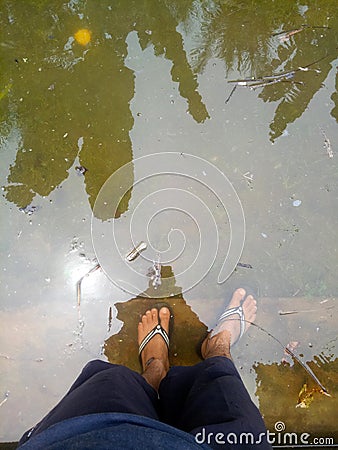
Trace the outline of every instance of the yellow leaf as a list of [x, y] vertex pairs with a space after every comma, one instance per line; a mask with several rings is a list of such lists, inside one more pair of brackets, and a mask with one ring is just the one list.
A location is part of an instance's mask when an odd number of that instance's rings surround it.
[[86, 45], [90, 42], [91, 38], [91, 32], [87, 29], [79, 29], [74, 35], [75, 40], [81, 45], [85, 46]]

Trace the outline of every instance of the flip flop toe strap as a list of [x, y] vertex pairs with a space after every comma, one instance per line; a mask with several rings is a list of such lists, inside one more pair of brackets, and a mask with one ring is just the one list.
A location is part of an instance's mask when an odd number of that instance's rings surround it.
[[239, 316], [240, 324], [240, 332], [239, 336], [236, 340], [232, 345], [240, 339], [243, 335], [245, 331], [245, 319], [244, 312], [242, 306], [237, 306], [239, 307], [234, 307], [226, 310], [220, 317], [218, 322], [218, 326], [230, 316], [236, 314], [240, 315]]
[[139, 349], [139, 356], [145, 347], [155, 335], [159, 334], [162, 337], [166, 344], [169, 349], [169, 337], [167, 333], [164, 329], [159, 323], [158, 325], [151, 330], [145, 337], [140, 344]]

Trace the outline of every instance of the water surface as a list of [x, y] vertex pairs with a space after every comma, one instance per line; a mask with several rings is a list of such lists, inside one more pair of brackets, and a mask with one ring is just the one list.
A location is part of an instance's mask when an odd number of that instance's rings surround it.
[[[103, 344], [123, 327], [114, 305], [129, 301], [135, 296], [120, 290], [100, 269], [83, 280], [80, 312], [77, 306], [76, 282], [97, 263], [91, 237], [91, 220], [96, 197], [108, 177], [129, 162], [126, 180], [132, 187], [140, 175], [134, 160], [154, 153], [177, 152], [202, 158], [216, 166], [229, 178], [241, 201], [246, 219], [246, 239], [240, 261], [253, 268], [238, 267], [224, 284], [216, 282], [227, 248], [222, 244], [209, 273], [192, 289], [178, 285], [188, 306], [204, 325], [212, 328], [234, 288], [243, 285], [250, 287], [260, 299], [257, 322], [287, 344], [290, 340], [299, 342], [298, 351], [308, 360], [325, 367], [318, 374], [335, 395], [338, 385], [329, 381], [337, 358], [335, 309], [337, 250], [337, 19], [334, 1], [272, 2], [132, 1], [21, 1], [2, 0], [0, 8], [2, 30], [0, 91], [1, 117], [1, 251], [1, 396], [9, 395], [0, 408], [0, 440], [15, 440], [61, 398], [85, 362], [94, 357], [104, 357]], [[273, 380], [289, 377], [295, 392], [281, 389], [272, 396], [289, 402], [279, 418], [286, 423], [289, 432], [302, 414], [302, 430], [308, 431], [304, 410], [294, 408], [304, 381], [300, 372], [276, 371], [269, 365], [280, 364], [284, 352], [269, 335], [252, 328], [233, 355], [252, 396], [260, 403], [271, 429], [277, 417], [267, 409], [259, 388], [270, 369]], [[183, 227], [187, 239], [186, 256], [195, 253], [195, 227], [171, 212], [149, 231], [162, 252], [173, 224]], [[336, 431], [332, 422], [332, 399], [321, 397], [310, 404], [311, 417], [321, 414], [324, 433]], [[114, 219], [121, 226], [133, 211], [140, 191], [131, 189], [120, 204]], [[210, 200], [211, 209], [226, 244], [229, 232], [229, 223]], [[284, 73], [283, 80], [251, 89], [243, 84]], [[91, 41], [83, 47], [74, 40], [74, 33], [83, 27], [91, 31]], [[280, 310], [314, 311], [281, 316]], [[148, 220], [147, 206], [139, 211], [139, 220]], [[107, 327], [109, 307], [113, 313], [111, 327]], [[79, 165], [86, 169], [84, 176], [76, 172]], [[207, 233], [201, 237], [211, 243], [213, 236]], [[243, 80], [236, 87], [232, 80]], [[95, 217], [105, 222], [108, 217]]]

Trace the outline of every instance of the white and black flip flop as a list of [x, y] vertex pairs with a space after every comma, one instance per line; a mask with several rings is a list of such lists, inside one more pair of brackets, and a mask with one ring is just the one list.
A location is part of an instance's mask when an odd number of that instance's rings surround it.
[[167, 333], [164, 329], [160, 324], [158, 324], [148, 333], [142, 341], [139, 346], [139, 356], [140, 356], [145, 347], [150, 341], [153, 337], [159, 334], [162, 337], [166, 344], [169, 351], [169, 337]]
[[246, 324], [244, 313], [242, 306], [240, 304], [240, 306], [227, 309], [219, 318], [217, 324], [215, 328], [211, 333], [210, 338], [211, 338], [216, 335], [219, 331], [220, 326], [227, 320], [228, 320], [229, 316], [236, 314], [239, 316], [239, 319], [232, 319], [235, 320], [239, 320], [240, 322], [240, 333], [238, 337], [235, 341], [236, 342], [231, 343], [231, 346], [238, 342], [241, 338], [245, 332]]

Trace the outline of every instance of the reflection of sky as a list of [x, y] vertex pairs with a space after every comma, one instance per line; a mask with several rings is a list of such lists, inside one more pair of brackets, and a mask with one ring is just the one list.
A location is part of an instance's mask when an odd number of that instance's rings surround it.
[[[199, 124], [189, 112], [189, 102], [180, 92], [180, 85], [172, 80], [173, 62], [163, 56], [155, 57], [153, 45], [141, 50], [136, 31], [128, 35], [126, 65], [135, 75], [135, 93], [130, 104], [134, 125], [129, 133], [135, 158], [152, 153], [168, 151], [186, 152], [202, 157], [217, 165], [232, 181], [243, 203], [247, 224], [247, 238], [241, 261], [252, 265], [253, 269], [238, 269], [224, 286], [215, 284], [220, 266], [215, 266], [199, 286], [186, 294], [187, 301], [209, 327], [213, 326], [233, 288], [246, 284], [256, 287], [261, 297], [271, 297], [259, 303], [259, 323], [275, 333], [284, 342], [293, 338], [303, 342], [305, 358], [309, 358], [325, 349], [332, 338], [336, 326], [327, 313], [278, 317], [280, 306], [275, 298], [285, 296], [291, 299], [288, 309], [294, 309], [293, 295], [305, 298], [303, 307], [336, 294], [336, 276], [337, 210], [332, 207], [337, 197], [337, 158], [327, 159], [319, 126], [324, 127], [333, 144], [338, 141], [336, 124], [330, 115], [330, 96], [334, 89], [335, 68], [330, 71], [324, 86], [308, 104], [304, 114], [287, 128], [287, 132], [272, 145], [268, 138], [270, 124], [278, 102], [261, 102], [256, 91], [238, 90], [228, 105], [224, 103], [230, 89], [225, 80], [226, 67], [224, 62], [216, 58], [206, 59], [205, 70], [197, 75], [198, 89], [210, 117]], [[84, 323], [82, 334], [76, 304], [76, 281], [95, 264], [90, 233], [91, 212], [83, 178], [76, 176], [73, 165], [68, 171], [69, 177], [46, 198], [36, 197], [33, 204], [42, 207], [30, 217], [19, 211], [14, 205], [1, 199], [2, 236], [1, 253], [2, 287], [1, 340], [4, 354], [14, 359], [0, 359], [3, 391], [10, 390], [10, 397], [0, 410], [1, 434], [5, 428], [13, 439], [57, 402], [88, 359], [99, 355], [101, 345], [106, 337], [109, 305], [131, 298], [110, 282], [101, 270], [84, 279], [82, 286], [81, 319]], [[281, 351], [263, 334], [252, 328], [247, 339], [248, 346], [236, 349], [235, 356], [251, 392], [255, 392], [255, 381], [250, 369], [254, 361], [280, 361]], [[9, 167], [14, 161], [20, 138], [15, 126], [9, 138], [1, 141], [1, 179], [5, 186]], [[199, 37], [192, 36], [197, 30], [195, 21], [192, 28], [184, 28], [184, 42], [186, 49], [191, 50]], [[76, 143], [84, 133], [82, 128], [74, 131], [74, 155], [78, 150]], [[86, 124], [99, 120], [86, 111], [74, 111], [83, 114]], [[74, 237], [84, 244], [77, 250], [70, 252]], [[17, 428], [12, 427], [18, 415], [19, 404], [22, 418]], [[242, 176], [249, 171], [254, 176], [251, 184]], [[111, 332], [116, 333], [122, 323], [114, 321]], [[37, 399], [33, 418], [31, 408], [31, 398]], [[292, 206], [295, 199], [303, 201], [299, 207]], [[109, 61], [109, 51], [102, 54]], [[86, 144], [91, 136], [89, 128]], [[121, 113], [115, 108], [116, 118]]]
[[[20, 432], [39, 419], [46, 409], [51, 408], [66, 390], [85, 362], [100, 355], [100, 349], [107, 335], [109, 305], [127, 298], [124, 294], [113, 286], [100, 270], [85, 278], [82, 284], [82, 299], [79, 317], [77, 309], [76, 281], [95, 265], [90, 235], [90, 225], [91, 211], [83, 187], [83, 182], [73, 169], [67, 181], [47, 198], [38, 198], [36, 203], [41, 209], [29, 216], [1, 202], [2, 218], [6, 216], [6, 248], [2, 247], [2, 273], [3, 285], [0, 340], [2, 344], [1, 357], [2, 387], [10, 392], [8, 400], [0, 412], [6, 414], [1, 419], [1, 436], [6, 431], [7, 440], [10, 427], [18, 413], [16, 405], [20, 404], [23, 423], [18, 425], [11, 439], [17, 439]], [[114, 321], [111, 333], [117, 332], [120, 326], [119, 321]], [[34, 397], [34, 411], [29, 412]], [[82, 330], [81, 321], [85, 324]]]

